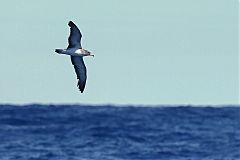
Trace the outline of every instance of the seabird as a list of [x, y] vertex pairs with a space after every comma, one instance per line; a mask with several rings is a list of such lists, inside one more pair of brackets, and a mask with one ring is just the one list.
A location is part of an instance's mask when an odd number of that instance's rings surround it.
[[80, 31], [76, 25], [71, 21], [69, 21], [68, 25], [70, 28], [70, 36], [68, 37], [68, 41], [69, 45], [68, 45], [67, 49], [55, 49], [55, 53], [56, 52], [60, 54], [70, 55], [71, 57], [71, 61], [74, 67], [77, 77], [78, 81], [77, 85], [82, 94], [83, 93], [85, 86], [87, 77], [86, 68], [86, 67], [83, 60], [83, 56], [94, 56], [91, 52], [87, 50], [82, 48], [81, 43], [81, 39], [82, 35]]

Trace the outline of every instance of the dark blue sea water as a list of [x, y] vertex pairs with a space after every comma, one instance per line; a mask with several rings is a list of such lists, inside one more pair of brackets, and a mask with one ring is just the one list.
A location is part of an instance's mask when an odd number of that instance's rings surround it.
[[223, 107], [219, 108], [209, 107], [123, 107], [104, 106], [60, 105], [56, 106], [52, 105], [32, 105], [22, 106], [0, 105], [0, 160], [240, 160], [240, 108], [234, 107]]

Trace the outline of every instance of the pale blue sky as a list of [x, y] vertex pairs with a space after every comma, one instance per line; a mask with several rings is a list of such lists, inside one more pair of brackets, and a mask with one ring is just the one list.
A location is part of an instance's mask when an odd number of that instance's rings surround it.
[[[76, 0], [68, 1], [53, 1], [45, 0], [37, 1], [27, 0], [21, 1], [17, 0], [1, 1], [0, 10], [0, 41], [1, 45], [0, 58], [0, 103], [56, 103], [121, 104], [238, 104], [238, 0], [171, 0], [149, 0], [145, 1], [133, 0], [129, 1], [109, 0], [95, 1], [91, 0], [85, 1]], [[69, 30], [67, 24], [69, 20], [73, 20], [81, 30], [83, 35], [82, 46], [95, 54], [94, 58], [88, 57], [84, 59], [88, 70], [88, 79], [84, 94], [80, 93], [76, 86], [76, 76], [69, 57], [55, 54], [53, 49], [66, 47]]]

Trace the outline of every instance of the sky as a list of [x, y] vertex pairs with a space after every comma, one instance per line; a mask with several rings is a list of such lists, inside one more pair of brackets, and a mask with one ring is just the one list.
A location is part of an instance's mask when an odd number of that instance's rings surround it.
[[[63, 103], [96, 104], [128, 104], [155, 105], [168, 104], [172, 105], [185, 104], [201, 105], [212, 104], [237, 104], [239, 97], [238, 50], [238, 0], [232, 0], [170, 0], [141, 0], [122, 1], [118, 0], [87, 1], [77, 0], [66, 1], [46, 0], [37, 1], [27, 0], [21, 1], [17, 0], [1, 1], [0, 10], [0, 41], [1, 45], [0, 52], [0, 103], [24, 104], [29, 103]], [[59, 55], [54, 52], [54, 48], [66, 48], [69, 31], [67, 24], [70, 20], [75, 21], [82, 33], [82, 47], [92, 51], [95, 57], [85, 57], [84, 60], [87, 67], [88, 78], [84, 93], [80, 93], [77, 88], [77, 79], [69, 57], [65, 55]]]

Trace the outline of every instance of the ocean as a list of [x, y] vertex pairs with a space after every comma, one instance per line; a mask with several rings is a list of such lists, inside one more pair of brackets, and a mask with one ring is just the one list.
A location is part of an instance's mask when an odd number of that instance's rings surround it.
[[66, 105], [40, 105], [34, 104], [32, 105], [17, 106], [11, 105], [0, 105], [0, 160], [240, 160], [240, 107], [229, 106], [215, 107], [207, 106], [203, 107], [181, 106], [170, 107], [166, 106], [153, 107], [123, 106], [110, 106]]

